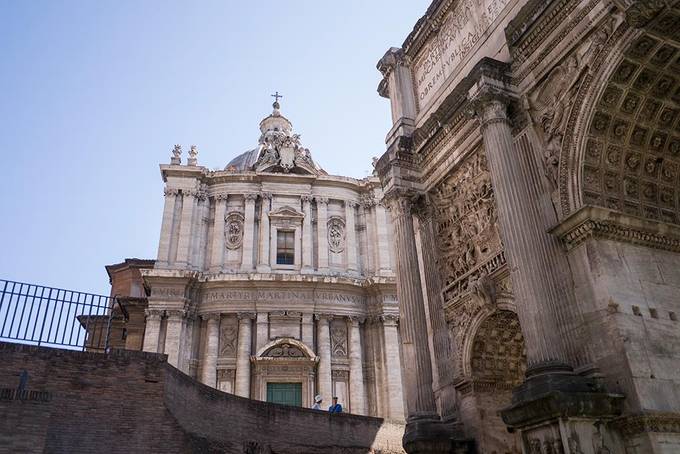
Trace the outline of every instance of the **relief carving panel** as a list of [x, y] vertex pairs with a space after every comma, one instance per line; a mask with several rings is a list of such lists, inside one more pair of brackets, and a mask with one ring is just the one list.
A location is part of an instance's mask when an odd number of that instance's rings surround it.
[[444, 286], [447, 287], [471, 271], [500, 253], [502, 247], [497, 224], [497, 214], [489, 170], [483, 150], [479, 149], [465, 160], [459, 167], [433, 189], [431, 193], [433, 203], [437, 241], [440, 247], [439, 257]]
[[219, 357], [236, 357], [237, 345], [238, 323], [236, 317], [224, 317], [221, 321], [220, 326], [219, 349]]
[[225, 218], [225, 244], [228, 249], [237, 249], [242, 245], [244, 226], [244, 218], [242, 214], [237, 212], [229, 213]]
[[344, 320], [333, 320], [330, 327], [331, 335], [331, 350], [334, 357], [344, 358], [347, 357], [347, 325]]

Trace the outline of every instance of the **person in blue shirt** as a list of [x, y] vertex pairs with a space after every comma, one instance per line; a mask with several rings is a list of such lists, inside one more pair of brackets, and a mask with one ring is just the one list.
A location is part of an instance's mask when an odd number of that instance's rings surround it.
[[342, 405], [338, 403], [338, 397], [333, 397], [332, 400], [333, 400], [333, 404], [328, 408], [329, 413], [342, 413]]

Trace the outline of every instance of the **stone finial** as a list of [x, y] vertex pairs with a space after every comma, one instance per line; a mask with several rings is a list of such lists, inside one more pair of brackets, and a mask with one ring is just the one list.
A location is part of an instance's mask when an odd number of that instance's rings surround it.
[[196, 166], [197, 162], [197, 157], [198, 153], [197, 146], [195, 145], [191, 145], [190, 150], [188, 153], [189, 157], [187, 161], [187, 165], [192, 166]]
[[177, 144], [175, 144], [172, 151], [171, 164], [177, 165], [181, 164], [181, 159], [182, 149], [181, 145]]

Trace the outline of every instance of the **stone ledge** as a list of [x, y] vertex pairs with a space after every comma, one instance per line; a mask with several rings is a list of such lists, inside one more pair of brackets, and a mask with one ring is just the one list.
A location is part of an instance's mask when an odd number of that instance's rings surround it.
[[585, 206], [570, 215], [559, 224], [549, 230], [549, 232], [559, 237], [564, 243], [567, 250], [571, 250], [590, 238], [601, 238], [630, 243], [673, 252], [680, 252], [680, 226], [657, 221], [640, 218], [602, 207], [592, 206]]
[[0, 342], [0, 352], [17, 352], [33, 354], [53, 358], [53, 357], [66, 356], [77, 358], [100, 358], [105, 356], [112, 359], [138, 359], [152, 363], [163, 363], [167, 362], [167, 355], [158, 353], [153, 353], [135, 350], [111, 349], [108, 353], [74, 350], [44, 346], [31, 345], [7, 342]]

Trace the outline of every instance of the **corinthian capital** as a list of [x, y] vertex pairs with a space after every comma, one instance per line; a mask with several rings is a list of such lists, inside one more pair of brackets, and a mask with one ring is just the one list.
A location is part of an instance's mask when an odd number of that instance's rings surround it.
[[379, 61], [377, 65], [377, 69], [385, 76], [391, 71], [398, 65], [408, 65], [409, 61], [402, 48], [391, 47], [384, 55]]
[[471, 72], [477, 80], [468, 93], [468, 115], [479, 118], [482, 127], [497, 121], [508, 122], [509, 120], [507, 109], [510, 104], [516, 100], [515, 92], [506, 73], [508, 69], [507, 64], [486, 57]]

